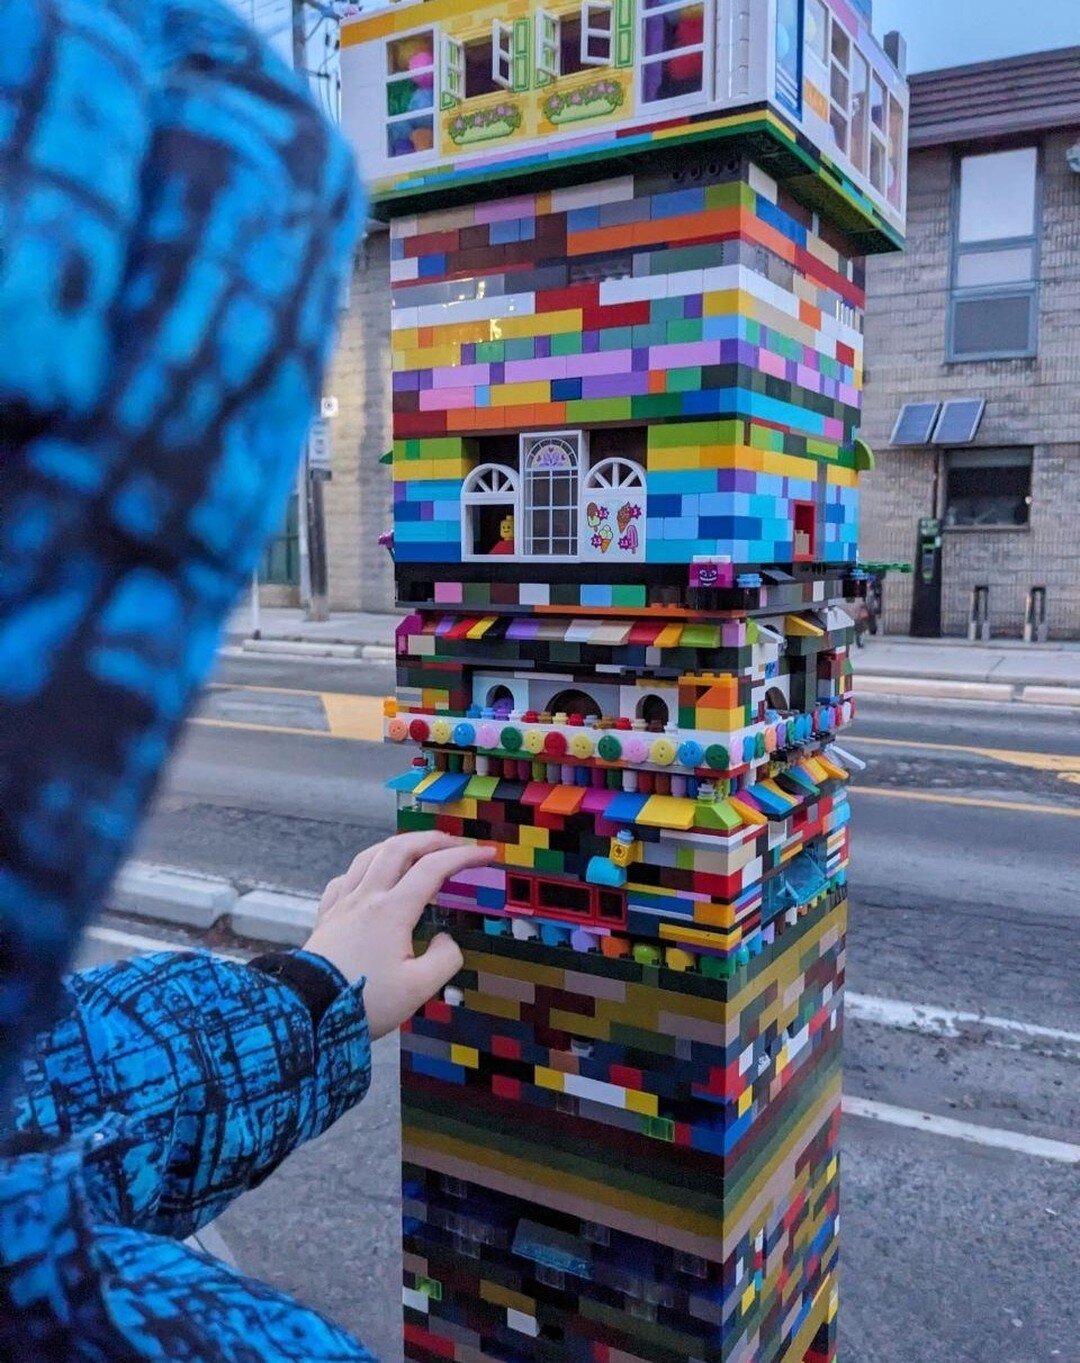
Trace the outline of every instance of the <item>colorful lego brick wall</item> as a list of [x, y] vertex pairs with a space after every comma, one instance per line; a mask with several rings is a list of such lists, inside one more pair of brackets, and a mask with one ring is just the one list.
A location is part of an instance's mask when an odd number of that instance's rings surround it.
[[[755, 168], [737, 168], [721, 183], [674, 186], [661, 177], [632, 177], [395, 220], [392, 227], [396, 544], [401, 562], [458, 562], [473, 555], [463, 530], [462, 485], [471, 470], [492, 457], [493, 438], [511, 432], [616, 428], [621, 435], [604, 448], [639, 460], [644, 476], [644, 519], [632, 541], [645, 562], [677, 563], [716, 553], [743, 564], [802, 561], [854, 563], [858, 501], [852, 442], [857, 427], [861, 384], [861, 269], [828, 241], [812, 217]], [[603, 502], [581, 485], [581, 518]], [[610, 531], [611, 558], [618, 558], [620, 531]]]

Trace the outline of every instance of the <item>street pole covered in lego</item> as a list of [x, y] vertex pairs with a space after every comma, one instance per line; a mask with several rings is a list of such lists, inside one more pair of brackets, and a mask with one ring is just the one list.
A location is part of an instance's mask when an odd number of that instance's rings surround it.
[[866, 591], [857, 549], [859, 478], [873, 458], [857, 437], [862, 373], [863, 255], [902, 245], [907, 91], [901, 72], [871, 34], [870, 1], [750, 0], [737, 8], [676, 0], [533, 4], [432, 0], [359, 17], [343, 26], [343, 116], [391, 232], [396, 582], [402, 607], [397, 698], [387, 703], [387, 738], [402, 747], [402, 774], [392, 780], [402, 829], [437, 829], [499, 845], [499, 862], [446, 885], [424, 931], [450, 926], [467, 958], [461, 977], [408, 1025], [402, 1037], [405, 1355], [412, 1360], [565, 1360], [570, 1363], [826, 1363], [836, 1350], [840, 1103], [850, 759], [840, 732], [853, 716], [848, 601]]

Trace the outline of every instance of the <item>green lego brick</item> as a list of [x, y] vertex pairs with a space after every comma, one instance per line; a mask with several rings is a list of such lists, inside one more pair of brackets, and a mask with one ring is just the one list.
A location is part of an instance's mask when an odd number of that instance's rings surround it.
[[567, 404], [567, 422], [596, 423], [625, 421], [634, 418], [631, 398], [610, 398], [572, 401]]
[[668, 321], [666, 330], [668, 343], [694, 343], [702, 339], [703, 327], [701, 319], [695, 318]]
[[475, 357], [477, 363], [495, 363], [502, 362], [505, 358], [504, 348], [505, 343], [501, 341], [490, 341], [476, 343]]
[[420, 832], [433, 831], [436, 827], [436, 814], [410, 808], [404, 808], [398, 811], [398, 832]]
[[633, 328], [629, 326], [602, 329], [599, 333], [599, 349], [604, 352], [628, 349], [634, 345]]
[[632, 608], [645, 608], [647, 604], [647, 588], [643, 585], [615, 585], [612, 590], [612, 606]]
[[[579, 354], [582, 352], [582, 337], [580, 332], [573, 333], [559, 333], [550, 338], [551, 355], [556, 356], [563, 356]], [[477, 347], [477, 360], [481, 359], [479, 352], [481, 347]]]
[[700, 367], [673, 368], [667, 371], [666, 388], [668, 393], [699, 392], [702, 387], [702, 371]]

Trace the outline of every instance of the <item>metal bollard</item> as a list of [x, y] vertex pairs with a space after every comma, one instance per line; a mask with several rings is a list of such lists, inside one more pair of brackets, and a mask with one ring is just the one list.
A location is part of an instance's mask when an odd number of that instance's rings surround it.
[[1035, 586], [1030, 589], [1027, 598], [1024, 631], [1024, 642], [1029, 643], [1043, 643], [1047, 641], [1048, 635], [1047, 608], [1047, 590], [1045, 586]]
[[972, 600], [968, 631], [968, 637], [970, 641], [990, 641], [991, 635], [989, 609], [989, 585], [976, 585], [972, 592]]

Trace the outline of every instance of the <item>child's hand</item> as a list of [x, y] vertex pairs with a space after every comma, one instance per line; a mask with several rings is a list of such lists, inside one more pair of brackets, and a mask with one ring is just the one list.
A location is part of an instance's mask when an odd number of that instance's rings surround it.
[[412, 935], [426, 905], [433, 899], [445, 880], [466, 869], [490, 863], [497, 850], [433, 832], [399, 835], [360, 853], [345, 874], [329, 883], [321, 901], [316, 926], [304, 949], [330, 960], [351, 983], [365, 976], [364, 1003], [373, 1040], [397, 1028], [454, 976], [464, 963], [461, 951], [448, 933], [435, 936], [421, 957], [414, 956]]

